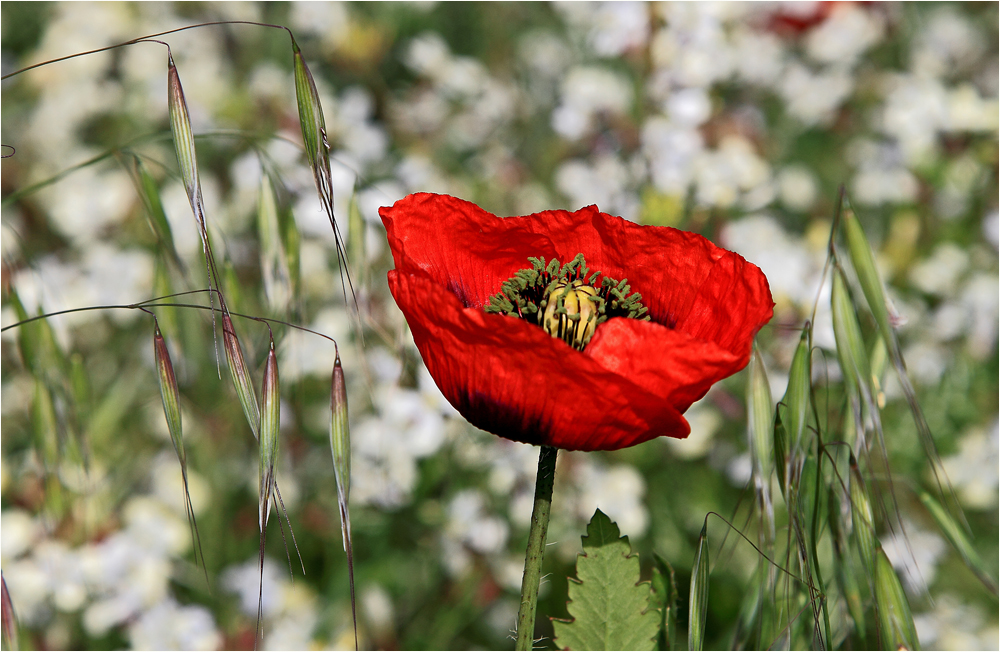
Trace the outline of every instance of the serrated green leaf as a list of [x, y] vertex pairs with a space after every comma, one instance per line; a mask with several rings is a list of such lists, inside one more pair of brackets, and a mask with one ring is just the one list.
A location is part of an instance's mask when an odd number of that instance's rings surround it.
[[554, 619], [555, 641], [560, 648], [576, 650], [652, 650], [659, 628], [660, 618], [647, 583], [640, 584], [640, 567], [638, 555], [633, 555], [627, 537], [619, 537], [619, 528], [598, 509], [589, 525], [583, 541], [584, 552], [577, 557], [577, 579], [571, 579], [568, 589], [569, 598], [568, 609], [574, 620], [567, 622]]

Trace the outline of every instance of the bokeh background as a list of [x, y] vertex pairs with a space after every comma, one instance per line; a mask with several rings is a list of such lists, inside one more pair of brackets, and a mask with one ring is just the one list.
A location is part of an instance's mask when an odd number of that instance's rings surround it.
[[[332, 230], [319, 205], [301, 148], [287, 35], [247, 25], [210, 27], [168, 35], [193, 119], [212, 236], [233, 311], [286, 318], [337, 338], [348, 377], [353, 445], [352, 511], [362, 646], [385, 648], [511, 648], [538, 450], [477, 431], [456, 415], [428, 375], [384, 283], [391, 261], [376, 210], [415, 190], [455, 194], [502, 216], [590, 205], [637, 222], [695, 230], [762, 267], [777, 302], [775, 320], [759, 334], [774, 396], [781, 397], [799, 329], [820, 297], [815, 330], [817, 383], [836, 385], [839, 377], [822, 273], [838, 187], [844, 184], [875, 247], [897, 309], [906, 359], [950, 478], [995, 578], [998, 553], [998, 15], [996, 3], [586, 3], [2, 3], [2, 72], [196, 22], [233, 19], [279, 23], [292, 29], [317, 80], [328, 126], [339, 224], [349, 241], [365, 332], [363, 347], [344, 300]], [[22, 645], [39, 648], [244, 648], [252, 646], [258, 584], [257, 451], [224, 368], [218, 378], [209, 318], [203, 311], [160, 311], [178, 368], [194, 505], [213, 591], [193, 561], [178, 468], [163, 418], [153, 361], [150, 317], [132, 309], [76, 313], [48, 320], [73, 379], [70, 403], [56, 400], [58, 455], [45, 456], [35, 378], [21, 358], [17, 329], [3, 332], [2, 349], [2, 569], [23, 630]], [[30, 313], [136, 301], [205, 285], [200, 245], [168, 136], [164, 47], [141, 44], [45, 66], [3, 81], [2, 107], [2, 170], [3, 326], [17, 321], [9, 299], [13, 289]], [[743, 374], [738, 373], [689, 410], [692, 436], [685, 441], [657, 440], [614, 453], [563, 454], [559, 464], [540, 616], [566, 616], [565, 591], [586, 523], [598, 506], [615, 520], [649, 567], [653, 550], [674, 565], [685, 597], [697, 537], [708, 510], [751, 523]], [[278, 478], [308, 573], [290, 579], [279, 536], [271, 531], [264, 573], [266, 649], [353, 647], [347, 576], [327, 437], [333, 346], [322, 339], [278, 328], [282, 389], [282, 448]], [[951, 549], [908, 487], [932, 483], [897, 382], [888, 377], [884, 423], [907, 537], [885, 533], [882, 544], [905, 579], [922, 646], [945, 649], [997, 649], [997, 603]], [[758, 556], [732, 536], [712, 572], [707, 646], [727, 648]], [[262, 170], [279, 182], [279, 201], [299, 233], [298, 273], [278, 284], [262, 268], [256, 210]], [[186, 275], [171, 267], [148, 222], [126, 164], [134, 152], [156, 177]], [[268, 332], [247, 321], [238, 325], [259, 384]], [[363, 220], [348, 228], [352, 204]]]

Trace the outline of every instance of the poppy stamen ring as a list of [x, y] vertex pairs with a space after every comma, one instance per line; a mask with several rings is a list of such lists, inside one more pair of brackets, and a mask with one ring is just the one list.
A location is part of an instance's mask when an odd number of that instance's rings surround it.
[[533, 267], [519, 270], [509, 279], [501, 284], [501, 291], [491, 297], [484, 312], [518, 317], [541, 327], [554, 337], [581, 351], [585, 348], [601, 323], [613, 317], [624, 317], [648, 321], [650, 318], [638, 292], [632, 294], [626, 278], [619, 281], [597, 272], [591, 273], [582, 254], [577, 254], [571, 261], [562, 266], [556, 258], [546, 264], [545, 257], [527, 259]]

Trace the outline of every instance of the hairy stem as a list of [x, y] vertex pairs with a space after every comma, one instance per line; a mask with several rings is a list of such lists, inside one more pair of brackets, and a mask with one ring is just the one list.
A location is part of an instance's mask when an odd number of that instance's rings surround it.
[[557, 448], [542, 445], [539, 457], [533, 508], [530, 527], [521, 592], [521, 601], [518, 616], [516, 650], [532, 650], [538, 593], [551, 505]]

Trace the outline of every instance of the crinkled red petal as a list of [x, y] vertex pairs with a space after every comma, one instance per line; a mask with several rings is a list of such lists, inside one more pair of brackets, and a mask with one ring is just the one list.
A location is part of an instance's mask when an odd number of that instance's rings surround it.
[[499, 218], [469, 202], [445, 195], [416, 193], [380, 210], [397, 270], [408, 273], [419, 270], [457, 295], [466, 307], [482, 307], [517, 270], [528, 267], [528, 256], [557, 257], [563, 264], [582, 252], [590, 268], [618, 280], [627, 279], [633, 292], [639, 292], [652, 320], [697, 339], [711, 342], [747, 360], [754, 335], [772, 316], [773, 303], [764, 273], [738, 255], [718, 247], [699, 235], [666, 227], [643, 226], [603, 213], [592, 205], [575, 212], [552, 210], [521, 217]]
[[389, 271], [389, 288], [410, 326], [416, 344], [431, 374], [446, 397], [471, 424], [508, 439], [574, 450], [613, 450], [631, 446], [659, 436], [686, 437], [690, 431], [687, 422], [669, 401], [628, 378], [602, 366], [592, 357], [578, 352], [541, 329], [519, 319], [488, 314], [477, 308], [466, 308], [451, 291], [425, 275]]
[[[680, 414], [706, 393], [712, 384], [747, 365], [754, 335], [772, 316], [773, 304], [766, 279], [757, 267], [695, 234], [664, 227], [640, 226], [603, 213], [592, 206], [573, 212], [553, 210], [521, 217], [498, 218], [471, 203], [449, 196], [418, 193], [380, 210], [397, 270], [390, 273], [390, 289], [404, 314], [431, 375], [454, 406], [474, 425], [510, 439], [580, 450], [619, 449], [661, 435], [685, 437], [690, 429]], [[537, 327], [517, 319], [485, 314], [482, 309], [505, 281], [528, 264], [528, 257], [558, 258], [564, 264], [581, 252], [591, 269], [616, 279], [626, 279], [650, 312], [651, 322], [617, 318], [602, 324], [582, 354]]]

